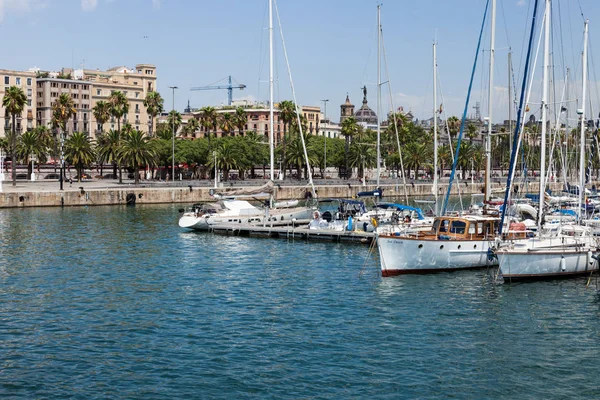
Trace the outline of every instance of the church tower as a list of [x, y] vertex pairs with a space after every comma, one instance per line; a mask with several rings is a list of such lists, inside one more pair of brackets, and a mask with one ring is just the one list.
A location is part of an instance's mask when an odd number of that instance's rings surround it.
[[354, 114], [354, 105], [350, 102], [348, 94], [347, 95], [346, 100], [344, 104], [341, 105], [340, 124], [347, 118], [353, 116]]

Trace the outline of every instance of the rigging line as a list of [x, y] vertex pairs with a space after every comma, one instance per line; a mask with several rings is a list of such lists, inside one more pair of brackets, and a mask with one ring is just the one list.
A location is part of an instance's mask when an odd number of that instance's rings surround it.
[[282, 43], [282, 47], [287, 67], [288, 77], [289, 77], [292, 94], [295, 105], [296, 110], [296, 118], [298, 126], [299, 134], [302, 143], [305, 160], [307, 168], [307, 172], [309, 180], [309, 184], [311, 187], [313, 198], [316, 198], [316, 193], [314, 185], [312, 178], [312, 173], [305, 140], [300, 117], [300, 112], [296, 97], [289, 61], [284, 39], [277, 2], [276, 0], [273, 0], [275, 7], [275, 12], [276, 14]]
[[[576, 58], [574, 50], [575, 48], [573, 42], [573, 35], [572, 22], [570, 17], [571, 13], [570, 6], [571, 2], [567, 1], [568, 14], [567, 19], [569, 23], [569, 36], [571, 44], [570, 49], [571, 49], [571, 53], [573, 64], [571, 64], [575, 67], [577, 65]], [[576, 71], [576, 69], [573, 70]]]
[[399, 141], [398, 127], [397, 124], [396, 111], [393, 100], [393, 94], [389, 72], [387, 58], [387, 54], [385, 49], [385, 45], [383, 32], [382, 28], [380, 34], [386, 75], [386, 79], [388, 84], [388, 89], [389, 97], [393, 119], [396, 139], [400, 161], [400, 166], [402, 170], [403, 186], [405, 196], [405, 200], [408, 205], [408, 198], [405, 173], [403, 161], [402, 153]]
[[510, 40], [508, 28], [506, 20], [505, 13], [503, 5], [503, 1], [498, 2], [500, 3], [501, 12], [503, 20], [505, 31], [507, 42], [509, 48], [511, 47], [510, 42], [511, 44], [511, 40]]
[[265, 62], [265, 58], [262, 51], [266, 52], [263, 46], [264, 42], [264, 33], [267, 29], [265, 27], [265, 20], [267, 19], [268, 7], [268, 0], [265, 3], [265, 7], [263, 11], [263, 25], [261, 28], [260, 42], [259, 55], [259, 69], [258, 73], [257, 92], [257, 99], [259, 102], [261, 98], [260, 96], [261, 84], [262, 82], [261, 77], [263, 70]]
[[[527, 29], [525, 29], [523, 33], [519, 62], [517, 70], [517, 76], [521, 76], [521, 69], [523, 65], [523, 62], [524, 52], [526, 48], [525, 43], [526, 45], [527, 39]], [[526, 17], [526, 21], [530, 19], [531, 12], [532, 10], [530, 1], [528, 1], [528, 7]]]
[[527, 52], [527, 56], [525, 63], [521, 92], [517, 117], [517, 121], [514, 134], [513, 147], [511, 154], [509, 169], [509, 174], [507, 180], [503, 206], [502, 209], [502, 213], [499, 224], [499, 234], [502, 235], [503, 222], [505, 217], [511, 186], [511, 176], [514, 171], [514, 162], [516, 157], [516, 153], [519, 140], [519, 129], [521, 114], [523, 110], [523, 105], [529, 64], [535, 29], [535, 23], [538, 5], [538, 0], [535, 0], [530, 34]]
[[463, 134], [467, 111], [468, 111], [470, 97], [472, 89], [473, 81], [476, 70], [477, 62], [486, 18], [489, 4], [489, 0], [487, 0], [483, 19], [480, 30], [479, 38], [475, 54], [475, 58], [472, 69], [470, 82], [468, 90], [459, 133], [453, 165], [448, 186], [448, 190], [445, 198], [441, 215], [444, 215], [446, 212], [455, 173], [458, 161], [458, 155]]
[[[448, 121], [448, 116], [446, 111], [446, 107], [442, 107], [442, 112], [443, 118], [441, 115], [440, 119], [444, 121], [445, 130], [448, 138], [448, 146], [450, 151], [451, 159], [454, 159], [454, 150], [452, 144], [452, 138], [449, 130]], [[438, 67], [437, 76], [437, 80], [439, 87], [439, 92], [441, 97], [442, 105], [446, 104], [444, 98], [440, 75]], [[464, 211], [464, 207], [460, 185], [457, 185], [459, 199], [461, 211]], [[443, 169], [440, 170], [443, 176]]]
[[558, 4], [558, 26], [560, 42], [561, 55], [563, 72], [564, 74], [564, 69], [566, 69], [566, 64], [564, 50], [563, 34], [562, 21], [562, 14], [560, 5], [560, 1], [556, 4]]

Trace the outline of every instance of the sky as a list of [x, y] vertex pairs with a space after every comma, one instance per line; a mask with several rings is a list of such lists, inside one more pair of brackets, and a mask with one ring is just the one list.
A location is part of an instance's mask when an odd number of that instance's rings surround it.
[[[227, 100], [227, 90], [189, 91], [193, 87], [224, 83], [230, 74], [236, 83], [247, 85], [245, 91], [234, 90], [234, 100], [268, 101], [268, 1], [261, 0], [0, 0], [0, 37], [3, 45], [0, 68], [26, 70], [33, 67], [56, 71], [63, 67], [103, 69], [121, 65], [133, 67], [139, 62], [157, 65], [158, 90], [165, 99], [165, 108], [172, 108], [172, 92], [168, 86], [178, 86], [175, 96], [175, 108], [181, 111], [189, 101], [192, 107], [224, 104]], [[414, 1], [392, 0], [381, 5], [381, 19], [386, 62], [382, 63], [382, 90], [382, 113], [387, 113], [393, 107], [412, 111], [417, 118], [431, 118], [433, 109], [432, 44], [437, 41], [438, 69], [438, 101], [447, 115], [462, 115], [486, 0], [426, 0]], [[340, 106], [348, 95], [358, 110], [362, 100], [362, 87], [367, 86], [369, 106], [376, 111], [377, 63], [377, 0], [278, 0], [277, 5], [298, 104], [322, 106], [327, 98], [327, 114], [333, 121], [339, 120]], [[508, 117], [508, 54], [511, 49], [516, 84], [520, 89], [524, 47], [530, 27], [533, 0], [497, 0], [496, 41], [492, 119], [500, 122]], [[581, 63], [583, 19], [600, 15], [600, 2], [596, 0], [553, 0], [553, 90], [561, 93], [566, 66], [572, 71], [571, 97], [580, 97]], [[490, 23], [487, 16], [468, 114], [473, 115], [475, 102], [481, 102], [481, 117], [488, 115]], [[275, 101], [293, 99], [277, 19], [275, 15]], [[600, 29], [590, 20], [590, 44], [600, 43]], [[590, 79], [595, 82], [596, 71], [591, 50]], [[593, 103], [598, 101], [596, 84], [590, 92]], [[534, 82], [541, 79], [541, 54]], [[538, 87], [534, 85], [532, 99], [539, 96]], [[536, 35], [541, 31], [538, 20]]]

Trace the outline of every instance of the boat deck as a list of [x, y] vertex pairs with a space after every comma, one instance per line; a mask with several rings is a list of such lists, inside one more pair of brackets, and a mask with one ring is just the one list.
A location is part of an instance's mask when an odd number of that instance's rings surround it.
[[329, 230], [309, 229], [305, 227], [291, 226], [267, 226], [248, 224], [220, 224], [211, 228], [211, 231], [216, 234], [231, 235], [249, 237], [264, 237], [286, 239], [291, 240], [300, 239], [310, 241], [351, 242], [369, 244], [375, 240], [375, 235], [373, 232], [353, 231], [339, 231]]

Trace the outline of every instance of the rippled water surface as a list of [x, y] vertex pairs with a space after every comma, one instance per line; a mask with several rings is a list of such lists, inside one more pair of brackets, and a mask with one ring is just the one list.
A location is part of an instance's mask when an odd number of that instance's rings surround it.
[[389, 278], [380, 278], [378, 260], [366, 246], [218, 236], [185, 232], [177, 228], [178, 205], [125, 208], [116, 207], [0, 210], [0, 398], [34, 399], [155, 398], [507, 398], [600, 398], [600, 303], [595, 278], [586, 289], [586, 279], [494, 286], [487, 271]]

